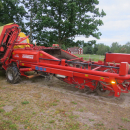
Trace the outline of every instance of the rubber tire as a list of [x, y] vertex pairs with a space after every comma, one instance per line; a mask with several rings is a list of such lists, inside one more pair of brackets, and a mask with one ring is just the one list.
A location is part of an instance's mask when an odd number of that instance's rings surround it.
[[[19, 69], [18, 70], [17, 66], [11, 66], [7, 68], [6, 73], [6, 77], [8, 82], [14, 84], [18, 83], [18, 81], [19, 83], [21, 79]], [[10, 75], [12, 76], [10, 80], [9, 74], [12, 74]]]
[[96, 90], [97, 94], [100, 96], [106, 97], [107, 96], [110, 94], [110, 91], [108, 90], [101, 91], [102, 87], [102, 85], [100, 83]]

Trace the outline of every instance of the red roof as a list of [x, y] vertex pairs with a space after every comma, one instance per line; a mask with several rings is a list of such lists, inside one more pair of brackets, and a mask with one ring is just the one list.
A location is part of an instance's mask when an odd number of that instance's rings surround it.
[[77, 52], [79, 48], [80, 47], [73, 47], [71, 48], [66, 49], [69, 50], [72, 52]]

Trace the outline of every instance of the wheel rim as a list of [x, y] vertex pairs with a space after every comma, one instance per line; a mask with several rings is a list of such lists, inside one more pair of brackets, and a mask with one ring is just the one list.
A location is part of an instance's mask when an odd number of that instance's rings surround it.
[[103, 87], [100, 83], [99, 86], [98, 85], [96, 92], [97, 90], [98, 95], [103, 96], [108, 96], [110, 92], [109, 90], [105, 90], [103, 89], [104, 85]]
[[103, 93], [104, 92], [105, 92], [107, 91], [102, 88], [104, 87], [99, 87], [99, 91]]
[[11, 72], [9, 70], [8, 74], [8, 78], [9, 80], [13, 80], [13, 76]]

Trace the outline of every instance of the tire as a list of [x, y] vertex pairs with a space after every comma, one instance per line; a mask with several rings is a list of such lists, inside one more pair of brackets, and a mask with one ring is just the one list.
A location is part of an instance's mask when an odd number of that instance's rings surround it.
[[21, 78], [20, 77], [20, 73], [17, 67], [18, 66], [11, 66], [7, 68], [6, 73], [6, 77], [8, 82], [14, 84], [15, 84], [19, 82], [20, 82]]
[[99, 84], [96, 89], [97, 94], [100, 96], [106, 97], [107, 96], [111, 93], [110, 92], [109, 90], [103, 90], [103, 86], [100, 84]]

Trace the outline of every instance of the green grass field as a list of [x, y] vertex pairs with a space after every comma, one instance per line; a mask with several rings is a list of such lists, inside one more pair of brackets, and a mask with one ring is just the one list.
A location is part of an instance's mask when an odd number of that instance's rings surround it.
[[74, 54], [79, 57], [83, 57], [84, 60], [87, 60], [92, 59], [92, 61], [96, 61], [101, 60], [103, 61], [105, 56], [103, 55], [94, 55], [88, 54], [84, 54], [78, 55], [80, 54]]

